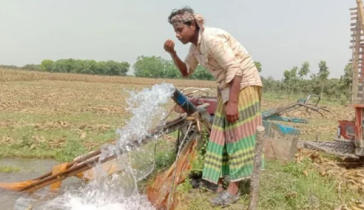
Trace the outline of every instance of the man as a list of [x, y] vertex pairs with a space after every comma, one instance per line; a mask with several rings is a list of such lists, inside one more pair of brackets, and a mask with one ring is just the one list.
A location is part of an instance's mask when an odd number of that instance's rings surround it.
[[[215, 28], [205, 27], [203, 18], [199, 15], [194, 15], [194, 11], [190, 7], [186, 7], [179, 10], [174, 10], [169, 17], [169, 23], [172, 24], [177, 38], [184, 44], [191, 43], [188, 55], [183, 62], [174, 49], [174, 42], [171, 40], [167, 40], [164, 45], [165, 50], [169, 52], [174, 62], [184, 77], [191, 75], [199, 64], [208, 69], [215, 78], [218, 86], [218, 103], [215, 115], [205, 158], [203, 173], [203, 179], [213, 183], [218, 184], [218, 196], [212, 200], [212, 204], [217, 205], [226, 205], [235, 203], [240, 198], [239, 186], [239, 182], [246, 179], [249, 179], [252, 173], [256, 134], [255, 135], [257, 126], [262, 125], [260, 106], [262, 83], [257, 69], [251, 57], [244, 47], [228, 33], [220, 29]], [[222, 187], [222, 177], [229, 176], [231, 180], [226, 191]]]

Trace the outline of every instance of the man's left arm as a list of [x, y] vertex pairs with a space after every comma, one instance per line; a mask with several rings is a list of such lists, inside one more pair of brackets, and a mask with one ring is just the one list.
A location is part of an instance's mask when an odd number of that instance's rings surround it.
[[240, 85], [242, 77], [240, 76], [235, 76], [232, 81], [229, 88], [230, 88], [229, 99], [226, 105], [225, 109], [227, 120], [232, 123], [233, 122], [237, 122], [235, 121], [239, 120], [239, 116], [238, 107], [239, 101]]
[[209, 42], [209, 49], [213, 58], [216, 60], [223, 69], [227, 69], [225, 83], [226, 81], [226, 87], [222, 91], [222, 96], [223, 102], [226, 106], [225, 107], [225, 112], [227, 120], [232, 123], [237, 121], [239, 118], [238, 105], [239, 99], [240, 85], [242, 77], [242, 71], [240, 67], [240, 64], [236, 58], [235, 54], [230, 47], [227, 40], [222, 37], [217, 37]]

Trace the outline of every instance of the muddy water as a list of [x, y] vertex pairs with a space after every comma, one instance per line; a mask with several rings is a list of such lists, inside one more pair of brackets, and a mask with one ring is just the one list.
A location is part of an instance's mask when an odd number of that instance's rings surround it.
[[[0, 182], [6, 183], [23, 181], [35, 178], [46, 173], [51, 171], [53, 166], [59, 164], [59, 162], [49, 159], [40, 160], [34, 159], [0, 159], [0, 167], [6, 166], [19, 168], [19, 172], [5, 173], [0, 173]], [[50, 199], [52, 195], [49, 192], [49, 187], [35, 193], [31, 196], [16, 192], [0, 190], [0, 210], [23, 210], [28, 209], [29, 205], [35, 206], [42, 204], [46, 200]], [[72, 186], [80, 185], [80, 180], [74, 177], [67, 179], [62, 182], [62, 189], [68, 188]]]

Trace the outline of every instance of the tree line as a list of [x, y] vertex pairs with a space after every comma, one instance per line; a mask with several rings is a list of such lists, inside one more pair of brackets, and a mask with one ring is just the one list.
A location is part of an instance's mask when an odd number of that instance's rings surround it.
[[[265, 92], [272, 92], [286, 95], [287, 94], [295, 95], [298, 94], [315, 94], [328, 97], [329, 99], [334, 98], [344, 98], [348, 99], [350, 96], [350, 89], [352, 81], [351, 68], [350, 63], [346, 66], [341, 77], [329, 79], [330, 71], [328, 66], [325, 61], [321, 61], [318, 65], [319, 70], [318, 73], [311, 72], [309, 62], [304, 62], [300, 67], [294, 66], [289, 70], [285, 70], [281, 80], [277, 80], [270, 76], [266, 78], [261, 76]], [[22, 67], [1, 65], [4, 68], [23, 69], [39, 71], [71, 73], [102, 75], [110, 75], [125, 76], [129, 70], [130, 66], [129, 62], [104, 61], [69, 59], [61, 59], [54, 61], [47, 59], [38, 64], [28, 64]], [[157, 56], [139, 56], [133, 66], [134, 73], [136, 77], [160, 78], [167, 78], [184, 79], [172, 60], [168, 60]], [[205, 68], [198, 66], [193, 74], [185, 79], [208, 80], [214, 80], [214, 77]], [[262, 64], [259, 62], [254, 62], [260, 73], [262, 70]]]
[[[172, 60], [166, 60], [161, 57], [153, 56], [148, 57], [144, 56], [139, 56], [136, 62], [133, 66], [135, 76], [139, 77], [162, 78], [172, 78], [183, 79], [180, 72], [175, 65]], [[186, 79], [209, 80], [214, 80], [214, 78], [210, 72], [204, 68], [202, 66], [198, 65], [194, 72]], [[255, 63], [260, 73], [261, 70], [261, 65], [259, 62], [255, 62]]]
[[125, 76], [129, 70], [130, 66], [129, 62], [118, 62], [110, 60], [108, 61], [100, 61], [98, 62], [94, 60], [67, 59], [60, 59], [55, 61], [49, 60], [51, 59], [46, 59], [41, 62], [41, 64], [27, 64], [22, 67], [18, 67], [13, 65], [10, 66], [2, 65], [0, 67], [6, 68], [17, 69], [21, 69], [50, 72], [65, 73], [93, 74], [96, 75], [108, 75], [121, 76]]
[[[264, 92], [270, 92], [285, 95], [304, 95], [313, 94], [330, 99], [349, 99], [350, 95], [350, 91], [352, 80], [351, 67], [348, 63], [343, 72], [344, 74], [339, 78], [333, 78], [329, 79], [330, 71], [326, 61], [321, 61], [317, 64], [319, 69], [317, 73], [312, 72], [309, 62], [305, 62], [300, 66], [295, 66], [290, 69], [284, 71], [281, 80], [274, 79], [272, 76], [266, 77], [261, 76], [264, 88]], [[144, 56], [139, 56], [133, 67], [135, 76], [139, 77], [162, 78], [182, 78], [181, 74], [174, 64], [172, 60], [167, 60], [160, 57], [152, 56], [148, 57]], [[208, 71], [199, 65], [194, 73], [187, 79], [210, 80], [214, 80], [213, 76]], [[259, 72], [262, 72], [262, 64], [259, 62], [254, 62]]]
[[325, 97], [329, 100], [334, 99], [349, 100], [350, 96], [352, 80], [351, 65], [347, 64], [344, 69], [343, 74], [340, 78], [333, 78], [329, 79], [330, 72], [328, 67], [325, 61], [320, 61], [318, 65], [319, 69], [318, 73], [312, 73], [310, 70], [310, 65], [308, 62], [304, 62], [300, 68], [296, 66], [289, 70], [285, 70], [283, 74], [283, 78], [280, 80], [276, 80], [270, 76], [266, 78], [262, 77], [265, 92], [272, 92], [284, 95], [303, 95], [314, 94], [322, 96], [320, 97]]
[[[3, 68], [32, 70], [49, 72], [72, 73], [104, 75], [112, 75], [125, 76], [129, 70], [130, 66], [129, 62], [103, 61], [88, 60], [72, 59], [61, 59], [54, 61], [47, 59], [38, 64], [28, 64], [21, 67], [13, 65], [0, 65]], [[156, 56], [139, 56], [133, 66], [135, 76], [139, 77], [160, 78], [169, 78], [182, 79], [180, 72], [171, 60], [167, 60]], [[194, 73], [187, 79], [210, 80], [214, 80], [213, 76], [204, 68], [200, 66], [198, 66]], [[256, 62], [258, 68], [261, 70], [261, 63]]]

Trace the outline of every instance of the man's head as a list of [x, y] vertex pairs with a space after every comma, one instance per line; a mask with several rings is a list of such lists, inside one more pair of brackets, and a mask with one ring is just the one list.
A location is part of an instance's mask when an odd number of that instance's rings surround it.
[[198, 32], [200, 28], [196, 21], [195, 17], [194, 12], [191, 8], [187, 7], [185, 7], [177, 10], [173, 10], [169, 17], [168, 18], [169, 23], [172, 24], [176, 33], [176, 37], [184, 44], [186, 44], [190, 42], [195, 36]]

